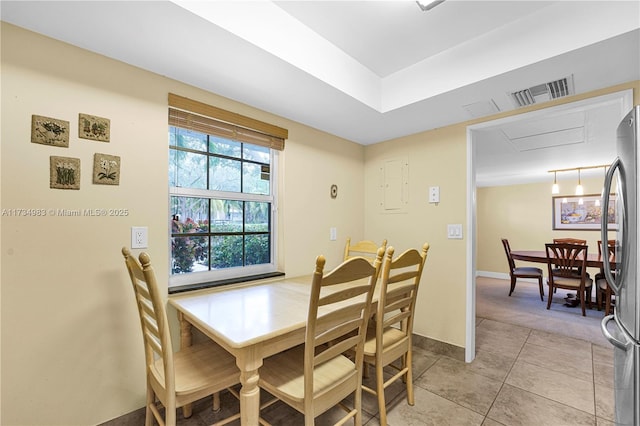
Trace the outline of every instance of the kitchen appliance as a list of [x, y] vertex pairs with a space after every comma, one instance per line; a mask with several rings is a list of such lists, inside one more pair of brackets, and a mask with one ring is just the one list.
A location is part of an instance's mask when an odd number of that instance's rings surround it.
[[616, 303], [614, 314], [606, 316], [602, 321], [601, 327], [604, 335], [614, 347], [615, 420], [617, 425], [640, 425], [640, 298], [639, 283], [640, 271], [638, 259], [640, 243], [638, 237], [639, 220], [638, 215], [638, 169], [640, 165], [639, 149], [640, 129], [638, 121], [640, 117], [640, 106], [635, 106], [625, 117], [619, 125], [617, 131], [617, 157], [606, 174], [602, 202], [602, 241], [608, 241], [608, 229], [609, 195], [614, 176], [617, 176], [617, 199], [616, 203], [618, 227], [616, 237], [615, 274], [612, 274], [608, 256], [603, 256], [605, 277], [616, 295]]

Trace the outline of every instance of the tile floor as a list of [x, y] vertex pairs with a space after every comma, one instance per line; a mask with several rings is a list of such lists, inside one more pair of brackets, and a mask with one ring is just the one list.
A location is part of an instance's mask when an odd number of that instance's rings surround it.
[[[414, 378], [415, 406], [407, 406], [404, 386], [398, 381], [386, 390], [389, 426], [432, 425], [530, 425], [534, 426], [549, 425], [613, 425], [613, 349], [595, 342], [478, 316], [476, 326], [476, 359], [470, 364], [418, 348], [414, 349]], [[193, 417], [185, 420], [179, 412], [178, 426], [197, 426], [208, 425], [238, 410], [240, 405], [227, 391], [222, 395], [223, 411], [215, 415], [211, 410], [210, 399], [203, 400], [195, 404]], [[279, 402], [261, 412], [261, 417], [275, 425], [303, 425], [303, 416]], [[363, 393], [363, 424], [370, 426], [379, 425], [376, 397]], [[139, 410], [129, 415], [112, 421], [106, 425], [144, 425], [144, 412]], [[337, 407], [315, 419], [317, 425], [332, 425], [342, 411]], [[373, 375], [364, 381], [373, 383]]]

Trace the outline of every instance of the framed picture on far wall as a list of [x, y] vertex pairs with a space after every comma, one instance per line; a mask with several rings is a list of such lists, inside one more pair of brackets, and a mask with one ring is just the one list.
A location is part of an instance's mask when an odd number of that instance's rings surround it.
[[[553, 196], [552, 223], [554, 230], [601, 230], [601, 224], [602, 211], [601, 200], [601, 195], [597, 194], [577, 196]], [[617, 221], [616, 200], [617, 196], [614, 194], [610, 194], [607, 216], [608, 229], [615, 231], [618, 229]]]

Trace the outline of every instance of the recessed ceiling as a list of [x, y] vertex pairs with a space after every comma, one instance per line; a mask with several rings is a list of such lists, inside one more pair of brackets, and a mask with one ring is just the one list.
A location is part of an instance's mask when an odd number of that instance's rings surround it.
[[493, 105], [500, 111], [514, 110], [511, 92], [572, 75], [576, 95], [640, 79], [640, 1], [474, 1], [447, 0], [424, 13], [414, 1], [169, 1], [80, 1], [58, 2], [2, 1], [1, 16], [4, 21], [253, 106], [364, 145], [376, 143], [467, 120], [492, 111], [486, 105]]

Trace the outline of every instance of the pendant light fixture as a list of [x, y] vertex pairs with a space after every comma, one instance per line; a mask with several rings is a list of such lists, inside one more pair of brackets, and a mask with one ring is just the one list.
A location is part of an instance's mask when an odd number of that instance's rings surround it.
[[581, 196], [584, 195], [584, 191], [582, 186], [581, 183], [580, 168], [578, 168], [578, 184], [576, 188], [575, 195]]
[[557, 183], [557, 171], [554, 171], [554, 182], [552, 186], [552, 194], [559, 194], [559, 186]]

